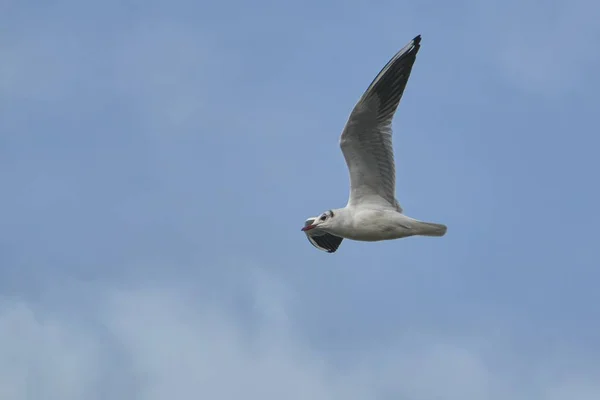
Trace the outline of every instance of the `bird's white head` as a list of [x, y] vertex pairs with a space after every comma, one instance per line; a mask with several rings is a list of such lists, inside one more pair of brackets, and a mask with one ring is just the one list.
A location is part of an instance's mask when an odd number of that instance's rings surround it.
[[329, 211], [324, 212], [317, 217], [307, 219], [305, 226], [301, 230], [306, 232], [315, 228], [325, 229], [325, 230], [333, 224], [334, 224], [334, 219], [337, 214], [332, 210], [327, 210]]

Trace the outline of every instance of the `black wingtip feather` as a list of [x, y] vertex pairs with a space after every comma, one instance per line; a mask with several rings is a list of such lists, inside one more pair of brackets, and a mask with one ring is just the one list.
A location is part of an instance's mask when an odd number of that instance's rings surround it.
[[332, 253], [336, 252], [340, 245], [343, 240], [343, 238], [333, 235], [326, 233], [322, 235], [317, 235], [313, 236], [307, 233], [307, 237], [310, 243], [315, 247], [328, 253]]
[[[392, 64], [397, 63], [404, 63], [405, 65], [408, 63], [406, 70], [407, 74], [409, 75], [412, 69], [412, 63], [414, 63], [417, 54], [420, 48], [421, 35], [419, 34], [412, 40], [395, 54], [386, 64], [380, 71], [372, 81], [363, 95], [363, 98], [368, 96], [370, 91], [372, 90], [380, 78], [382, 73], [388, 69]], [[377, 86], [381, 86], [380, 82]]]

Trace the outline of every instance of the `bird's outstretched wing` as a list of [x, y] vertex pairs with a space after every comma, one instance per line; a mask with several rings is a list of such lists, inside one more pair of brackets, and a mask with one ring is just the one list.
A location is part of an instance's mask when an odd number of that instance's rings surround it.
[[[311, 244], [315, 247], [323, 251], [330, 253], [334, 253], [339, 247], [343, 239], [343, 238], [328, 233], [317, 228], [305, 232], [308, 239]], [[305, 221], [305, 226], [312, 225], [316, 218], [310, 218]]]
[[402, 213], [402, 209], [395, 197], [395, 166], [392, 142], [392, 120], [401, 99], [419, 50], [421, 38], [419, 34], [386, 64], [370, 85], [354, 108], [340, 138], [340, 146], [348, 167], [350, 176], [350, 192], [348, 206], [362, 206], [371, 204], [381, 208], [393, 208]]

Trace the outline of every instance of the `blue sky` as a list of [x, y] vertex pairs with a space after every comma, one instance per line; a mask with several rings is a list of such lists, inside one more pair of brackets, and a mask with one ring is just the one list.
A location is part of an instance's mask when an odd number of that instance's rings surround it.
[[[420, 2], [366, 1], [292, 2], [26, 1], [6, 0], [0, 3], [0, 168], [2, 223], [0, 234], [0, 397], [8, 399], [140, 399], [189, 398], [479, 400], [513, 399], [584, 400], [600, 398], [600, 314], [598, 228], [598, 119], [600, 6], [591, 0]], [[398, 197], [408, 216], [448, 224], [447, 236], [372, 243], [345, 241], [334, 256], [314, 249], [299, 230], [306, 218], [347, 203], [348, 175], [337, 139], [355, 102], [388, 59], [418, 33], [423, 43], [394, 123]]]

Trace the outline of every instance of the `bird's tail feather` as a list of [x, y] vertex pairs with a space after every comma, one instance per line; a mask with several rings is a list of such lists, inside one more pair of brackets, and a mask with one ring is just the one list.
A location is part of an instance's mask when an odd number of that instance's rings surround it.
[[440, 237], [445, 235], [447, 230], [447, 226], [446, 225], [428, 222], [423, 222], [419, 221], [414, 227], [415, 235], [425, 236]]

